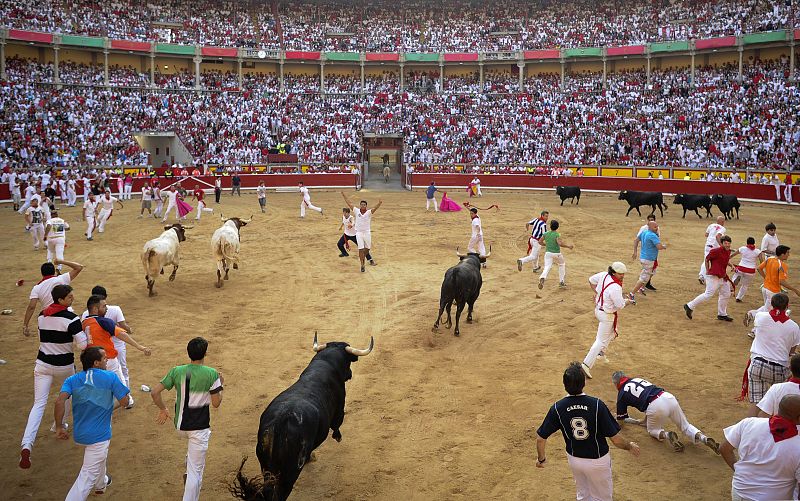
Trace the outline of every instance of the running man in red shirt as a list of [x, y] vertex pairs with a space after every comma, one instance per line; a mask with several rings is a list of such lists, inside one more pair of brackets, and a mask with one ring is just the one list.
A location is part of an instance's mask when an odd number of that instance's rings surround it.
[[719, 290], [717, 319], [730, 322], [734, 320], [727, 313], [727, 305], [731, 295], [732, 283], [727, 274], [728, 267], [734, 272], [736, 270], [729, 260], [739, 252], [735, 250], [731, 251], [731, 244], [732, 240], [730, 236], [725, 235], [720, 238], [720, 246], [711, 250], [706, 257], [705, 292], [698, 296], [690, 302], [683, 306], [687, 317], [692, 320], [692, 315], [697, 306], [710, 299]]
[[195, 220], [199, 221], [203, 212], [213, 212], [213, 208], [207, 208], [204, 199], [204, 191], [200, 189], [200, 186], [196, 184], [193, 194], [193, 200], [197, 200], [198, 203], [196, 211], [196, 215]]

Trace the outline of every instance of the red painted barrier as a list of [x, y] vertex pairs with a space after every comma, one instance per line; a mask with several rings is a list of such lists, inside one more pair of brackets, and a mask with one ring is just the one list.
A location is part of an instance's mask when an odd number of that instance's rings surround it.
[[478, 53], [445, 53], [444, 56], [444, 62], [472, 62], [478, 60]]
[[366, 53], [366, 61], [399, 61], [399, 54], [393, 53]]
[[645, 53], [645, 45], [634, 45], [632, 46], [608, 47], [607, 50], [607, 55], [610, 56], [637, 55], [641, 55]]
[[321, 57], [321, 52], [317, 51], [313, 52], [303, 51], [285, 51], [285, 59], [292, 60], [319, 60]]
[[8, 37], [13, 39], [33, 42], [48, 43], [48, 44], [53, 43], [53, 35], [46, 33], [10, 29], [8, 32]]
[[234, 48], [212, 47], [202, 47], [201, 52], [202, 56], [223, 57], [238, 57], [238, 49]]
[[133, 51], [142, 52], [150, 52], [152, 47], [152, 42], [144, 42], [124, 40], [111, 40], [111, 48], [113, 49]]
[[[762, 185], [743, 183], [730, 183], [694, 181], [647, 179], [608, 177], [563, 177], [535, 176], [520, 174], [492, 174], [479, 176], [482, 188], [533, 188], [552, 189], [558, 186], [577, 186], [587, 190], [622, 191], [620, 190], [656, 191], [666, 193], [705, 194], [711, 195], [720, 193], [734, 195], [740, 198], [775, 201], [775, 185]], [[466, 187], [475, 176], [474, 174], [457, 174], [413, 173], [411, 177], [414, 188], [424, 189], [433, 181], [442, 186]]]
[[524, 51], [524, 59], [560, 59], [560, 50], [556, 49], [551, 49], [549, 50], [540, 50]]
[[727, 37], [722, 37], [700, 40], [695, 40], [695, 48], [698, 50], [736, 46], [736, 36], [729, 36]]
[[271, 163], [298, 163], [298, 158], [297, 154], [267, 154], [267, 161]]

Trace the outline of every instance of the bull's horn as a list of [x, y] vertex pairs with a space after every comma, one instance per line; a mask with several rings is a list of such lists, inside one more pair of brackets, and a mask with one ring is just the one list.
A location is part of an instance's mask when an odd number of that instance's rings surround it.
[[220, 215], [222, 222], [225, 222], [226, 221], [224, 217], [223, 213], [220, 213]]
[[195, 225], [191, 225], [189, 226], [183, 226], [184, 229], [193, 229]]
[[317, 336], [317, 332], [315, 331], [313, 343], [313, 349], [316, 353], [326, 348], [326, 343], [320, 345], [319, 346]]
[[456, 250], [456, 254], [459, 258], [463, 258], [467, 256], [466, 255], [459, 252], [459, 247], [458, 246]]
[[356, 349], [349, 346], [345, 347], [345, 349], [348, 353], [359, 357], [368, 355], [373, 350], [374, 344], [374, 339], [371, 335], [370, 346], [366, 349]]
[[484, 258], [489, 258], [491, 254], [492, 247], [490, 244], [489, 252], [483, 256], [480, 256]]
[[246, 220], [242, 220], [242, 223], [247, 224], [248, 224], [252, 221], [253, 217], [252, 213], [250, 217], [250, 218]]

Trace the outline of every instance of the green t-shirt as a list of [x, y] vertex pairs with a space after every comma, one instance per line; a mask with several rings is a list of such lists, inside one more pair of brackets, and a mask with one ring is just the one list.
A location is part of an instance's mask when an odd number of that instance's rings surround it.
[[206, 429], [210, 427], [210, 419], [209, 406], [211, 402], [211, 394], [217, 393], [223, 390], [219, 375], [215, 369], [202, 365], [189, 364], [173, 367], [161, 381], [166, 390], [176, 389], [176, 398], [174, 422], [176, 429], [185, 431]]
[[543, 236], [545, 243], [546, 252], [553, 253], [560, 253], [560, 247], [557, 240], [560, 238], [560, 233], [553, 231], [547, 231]]

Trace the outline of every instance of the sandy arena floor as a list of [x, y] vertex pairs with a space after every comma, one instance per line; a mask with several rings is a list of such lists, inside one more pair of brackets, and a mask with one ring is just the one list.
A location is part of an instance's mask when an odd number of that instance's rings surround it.
[[[129, 364], [136, 407], [116, 414], [108, 466], [115, 479], [106, 499], [180, 499], [186, 444], [169, 424], [155, 425], [156, 408], [139, 386], [155, 384], [173, 365], [186, 363], [185, 344], [198, 334], [211, 341], [206, 363], [223, 371], [226, 380], [223, 406], [212, 412], [212, 437], [204, 478], [203, 499], [229, 499], [226, 486], [245, 454], [249, 476], [259, 472], [254, 452], [259, 416], [271, 399], [291, 384], [313, 356], [311, 341], [316, 329], [321, 341], [343, 340], [362, 348], [375, 336], [375, 352], [352, 366], [341, 444], [329, 439], [317, 450], [318, 461], [307, 465], [294, 489], [293, 500], [574, 499], [574, 487], [560, 435], [550, 437], [546, 470], [535, 469], [535, 432], [550, 405], [564, 394], [560, 375], [569, 361], [583, 359], [597, 331], [587, 277], [619, 259], [632, 267], [625, 288], [630, 289], [640, 268], [631, 258], [631, 242], [644, 217], [623, 217], [627, 206], [614, 195], [585, 194], [580, 206], [560, 206], [553, 192], [487, 192], [477, 204], [499, 203], [502, 210], [483, 213], [484, 234], [493, 247], [473, 325], [462, 323], [461, 339], [444, 328], [432, 335], [442, 275], [456, 261], [455, 246], [465, 249], [470, 233], [468, 213], [424, 213], [424, 193], [352, 193], [353, 200], [385, 201], [373, 220], [374, 255], [379, 265], [360, 274], [356, 257], [338, 259], [336, 246], [342, 201], [338, 191], [313, 192], [313, 202], [326, 210], [298, 220], [298, 194], [269, 194], [267, 214], [260, 215], [253, 192], [232, 200], [227, 194], [213, 216], [205, 217], [181, 245], [182, 263], [174, 283], [159, 277], [156, 297], [148, 299], [139, 256], [143, 243], [163, 231], [152, 219], [136, 220], [140, 203], [135, 199], [114, 214], [105, 233], [85, 242], [78, 207], [64, 212], [71, 225], [66, 256], [87, 266], [76, 282], [76, 310], [82, 311], [92, 285], [106, 285], [111, 303], [121, 305], [139, 341], [155, 350], [151, 358], [129, 349]], [[691, 422], [715, 438], [745, 415], [746, 404], [736, 402], [750, 343], [740, 322], [743, 313], [760, 302], [758, 287], [752, 288], [743, 304], [730, 303], [733, 325], [716, 321], [716, 302], [701, 306], [689, 322], [680, 306], [702, 291], [696, 279], [708, 220], [689, 215], [685, 221], [669, 196], [670, 207], [661, 227], [666, 244], [654, 283], [659, 289], [621, 313], [621, 337], [611, 344], [608, 364], [598, 363], [586, 392], [602, 397], [613, 408], [616, 393], [609, 379], [614, 369], [645, 377], [675, 394]], [[83, 450], [71, 441], [58, 441], [48, 430], [52, 421], [52, 397], [27, 472], [17, 468], [19, 444], [32, 401], [32, 370], [38, 340], [21, 336], [23, 312], [45, 252], [34, 253], [22, 220], [3, 205], [0, 221], [8, 236], [0, 244], [6, 264], [0, 272], [0, 307], [14, 309], [13, 315], [0, 317], [3, 340], [0, 395], [0, 491], [5, 499], [62, 499], [79, 472]], [[729, 495], [731, 473], [722, 459], [700, 445], [678, 455], [650, 438], [642, 427], [626, 427], [622, 434], [642, 444], [641, 458], [612, 448], [616, 500], [721, 499]], [[561, 222], [563, 239], [576, 247], [566, 251], [568, 290], [557, 289], [557, 269], [540, 293], [530, 267], [518, 273], [515, 262], [526, 250], [525, 222], [545, 207]], [[741, 219], [727, 224], [737, 248], [751, 235], [760, 243], [765, 222], [775, 221], [781, 241], [800, 250], [800, 210], [745, 202]], [[209, 235], [219, 226], [219, 209], [229, 216], [256, 217], [242, 232], [242, 265], [220, 291], [216, 287]], [[465, 194], [452, 192], [459, 204]]]

